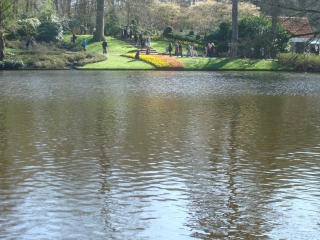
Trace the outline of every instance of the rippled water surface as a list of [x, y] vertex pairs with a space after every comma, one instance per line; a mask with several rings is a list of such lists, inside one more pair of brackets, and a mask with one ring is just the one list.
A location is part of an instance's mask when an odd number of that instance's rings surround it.
[[162, 239], [320, 239], [320, 75], [291, 73], [253, 73], [177, 72], [58, 71], [28, 71], [0, 72], [0, 239]]

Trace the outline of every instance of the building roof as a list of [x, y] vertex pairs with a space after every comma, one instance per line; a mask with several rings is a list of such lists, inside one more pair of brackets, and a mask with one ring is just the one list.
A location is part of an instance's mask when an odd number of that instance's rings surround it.
[[[313, 38], [314, 36], [313, 31], [309, 22], [308, 18], [302, 17], [278, 17], [278, 22], [289, 32], [294, 36], [291, 37], [298, 38]], [[271, 18], [270, 16], [266, 17], [271, 20]]]

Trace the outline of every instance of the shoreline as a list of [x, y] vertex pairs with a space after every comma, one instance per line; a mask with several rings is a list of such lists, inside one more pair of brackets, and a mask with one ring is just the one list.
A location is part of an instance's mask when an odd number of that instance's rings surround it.
[[40, 69], [42, 68], [34, 68], [12, 69], [0, 69], [0, 72], [9, 71], [179, 71], [184, 72], [182, 71], [191, 72], [193, 71], [198, 72], [271, 72], [304, 73], [320, 73], [320, 70], [308, 70], [304, 71], [298, 70], [278, 69], [280, 70], [270, 69], [217, 69], [191, 69], [171, 68], [143, 69], [137, 69], [109, 68], [79, 68], [73, 67], [75, 68], [60, 68], [62, 69], [54, 68], [49, 68], [51, 69], [46, 68]]

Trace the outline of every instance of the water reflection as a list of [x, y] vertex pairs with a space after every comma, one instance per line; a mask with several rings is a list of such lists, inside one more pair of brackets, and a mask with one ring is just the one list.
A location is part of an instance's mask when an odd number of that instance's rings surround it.
[[320, 158], [319, 131], [320, 116], [318, 75], [259, 73], [165, 72], [116, 72], [108, 71], [22, 72], [0, 72], [0, 239], [195, 239], [316, 239], [319, 234], [319, 162]]

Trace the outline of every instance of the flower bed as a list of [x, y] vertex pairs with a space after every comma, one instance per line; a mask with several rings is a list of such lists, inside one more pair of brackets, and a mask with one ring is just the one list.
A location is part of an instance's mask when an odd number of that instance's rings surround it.
[[[180, 61], [174, 58], [161, 55], [140, 55], [140, 59], [153, 65], [158, 68], [183, 68], [184, 66]], [[127, 53], [122, 56], [133, 58], [135, 58], [135, 54], [129, 53]]]
[[183, 63], [174, 57], [171, 57], [163, 55], [158, 55], [158, 57], [166, 61], [170, 64], [170, 67], [179, 68], [183, 68], [185, 67]]

